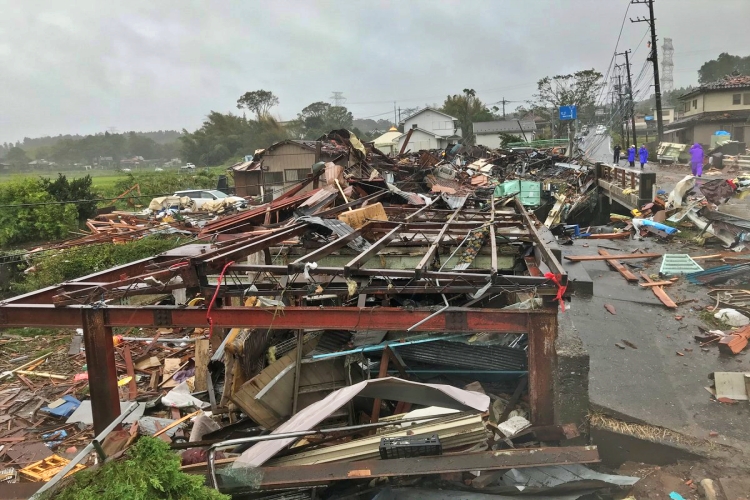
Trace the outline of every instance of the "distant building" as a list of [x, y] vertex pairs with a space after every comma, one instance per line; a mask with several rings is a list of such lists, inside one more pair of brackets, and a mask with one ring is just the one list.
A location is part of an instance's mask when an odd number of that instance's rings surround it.
[[478, 122], [473, 124], [473, 131], [476, 137], [476, 144], [484, 146], [492, 149], [500, 147], [501, 143], [500, 134], [510, 134], [520, 137], [521, 141], [531, 141], [535, 140], [537, 128], [535, 121], [531, 120], [502, 120], [500, 121]]
[[400, 152], [410, 130], [412, 131], [406, 150], [415, 151], [446, 148], [450, 144], [456, 144], [461, 138], [461, 132], [456, 118], [430, 107], [426, 107], [402, 121], [404, 133], [397, 138], [397, 147]]
[[396, 127], [391, 127], [387, 132], [376, 138], [373, 142], [374, 147], [386, 154], [393, 154], [398, 153], [398, 138], [402, 135]]
[[680, 103], [676, 110], [680, 114], [680, 118], [665, 126], [665, 141], [686, 144], [696, 143], [710, 144], [712, 136], [718, 131], [729, 132], [733, 140], [743, 142], [750, 138], [748, 118], [750, 120], [750, 76], [729, 76], [715, 82], [703, 85], [690, 91], [679, 98]]
[[[265, 202], [276, 198], [286, 190], [298, 182], [304, 180], [312, 171], [312, 166], [318, 162], [333, 162], [346, 168], [349, 164], [349, 148], [332, 141], [320, 141], [286, 140], [277, 143], [263, 150], [257, 151], [251, 158], [234, 165], [229, 169], [234, 179], [236, 196], [261, 196]], [[310, 185], [302, 191], [313, 189]]]

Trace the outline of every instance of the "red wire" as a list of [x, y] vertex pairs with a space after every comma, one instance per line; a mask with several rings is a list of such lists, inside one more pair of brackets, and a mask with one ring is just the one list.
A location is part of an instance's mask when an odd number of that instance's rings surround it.
[[544, 277], [551, 280], [555, 283], [558, 288], [558, 292], [555, 298], [560, 303], [561, 311], [565, 313], [565, 306], [563, 296], [566, 290], [567, 286], [562, 286], [560, 282], [561, 275], [556, 275], [552, 273], [545, 273]]
[[209, 339], [211, 338], [213, 331], [213, 321], [211, 317], [211, 310], [214, 304], [218, 294], [223, 278], [228, 267], [235, 263], [234, 261], [229, 261], [223, 268], [219, 276], [217, 286], [208, 307], [207, 314], [206, 318], [209, 325]]

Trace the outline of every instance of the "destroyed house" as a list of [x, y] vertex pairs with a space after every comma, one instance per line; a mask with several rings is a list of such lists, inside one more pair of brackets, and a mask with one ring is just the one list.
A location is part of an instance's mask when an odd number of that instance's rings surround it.
[[400, 123], [405, 133], [393, 140], [398, 143], [399, 152], [406, 142], [406, 150], [417, 151], [439, 149], [445, 149], [451, 144], [456, 144], [461, 138], [461, 132], [456, 118], [431, 107], [426, 107], [411, 115]]
[[748, 133], [750, 114], [750, 76], [742, 75], [738, 76], [728, 76], [718, 81], [702, 85], [681, 96], [677, 108], [680, 118], [665, 126], [665, 141], [684, 144], [698, 143], [703, 144], [711, 144], [711, 137], [718, 131], [728, 132], [733, 140], [744, 142], [750, 137]]
[[537, 128], [536, 123], [532, 120], [526, 120], [522, 121], [516, 120], [503, 120], [499, 121], [479, 122], [473, 124], [473, 130], [476, 137], [476, 144], [487, 147], [492, 149], [500, 147], [502, 143], [501, 134], [507, 134], [517, 136], [524, 142], [529, 142], [535, 140]]
[[230, 173], [234, 179], [236, 195], [244, 197], [259, 197], [264, 201], [269, 201], [277, 197], [287, 190], [306, 178], [312, 171], [312, 166], [319, 162], [333, 162], [345, 167], [349, 166], [349, 148], [331, 140], [321, 141], [286, 140], [277, 143], [255, 154], [251, 160], [238, 163], [230, 168]]

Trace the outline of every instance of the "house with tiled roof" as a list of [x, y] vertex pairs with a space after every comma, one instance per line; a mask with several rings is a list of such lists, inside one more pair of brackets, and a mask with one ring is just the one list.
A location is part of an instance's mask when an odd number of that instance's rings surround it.
[[707, 145], [711, 144], [711, 137], [718, 131], [728, 132], [733, 140], [744, 142], [750, 139], [750, 76], [739, 75], [737, 76], [728, 76], [718, 81], [702, 85], [681, 96], [677, 110], [680, 114], [680, 118], [665, 126], [665, 141], [689, 144], [696, 142]]

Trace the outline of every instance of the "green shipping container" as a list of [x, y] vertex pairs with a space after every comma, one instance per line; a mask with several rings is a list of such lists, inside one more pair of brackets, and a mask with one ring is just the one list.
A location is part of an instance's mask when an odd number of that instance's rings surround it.
[[504, 197], [512, 195], [518, 195], [521, 201], [524, 206], [539, 206], [541, 203], [541, 182], [529, 181], [511, 180], [497, 186], [494, 193], [495, 197]]

